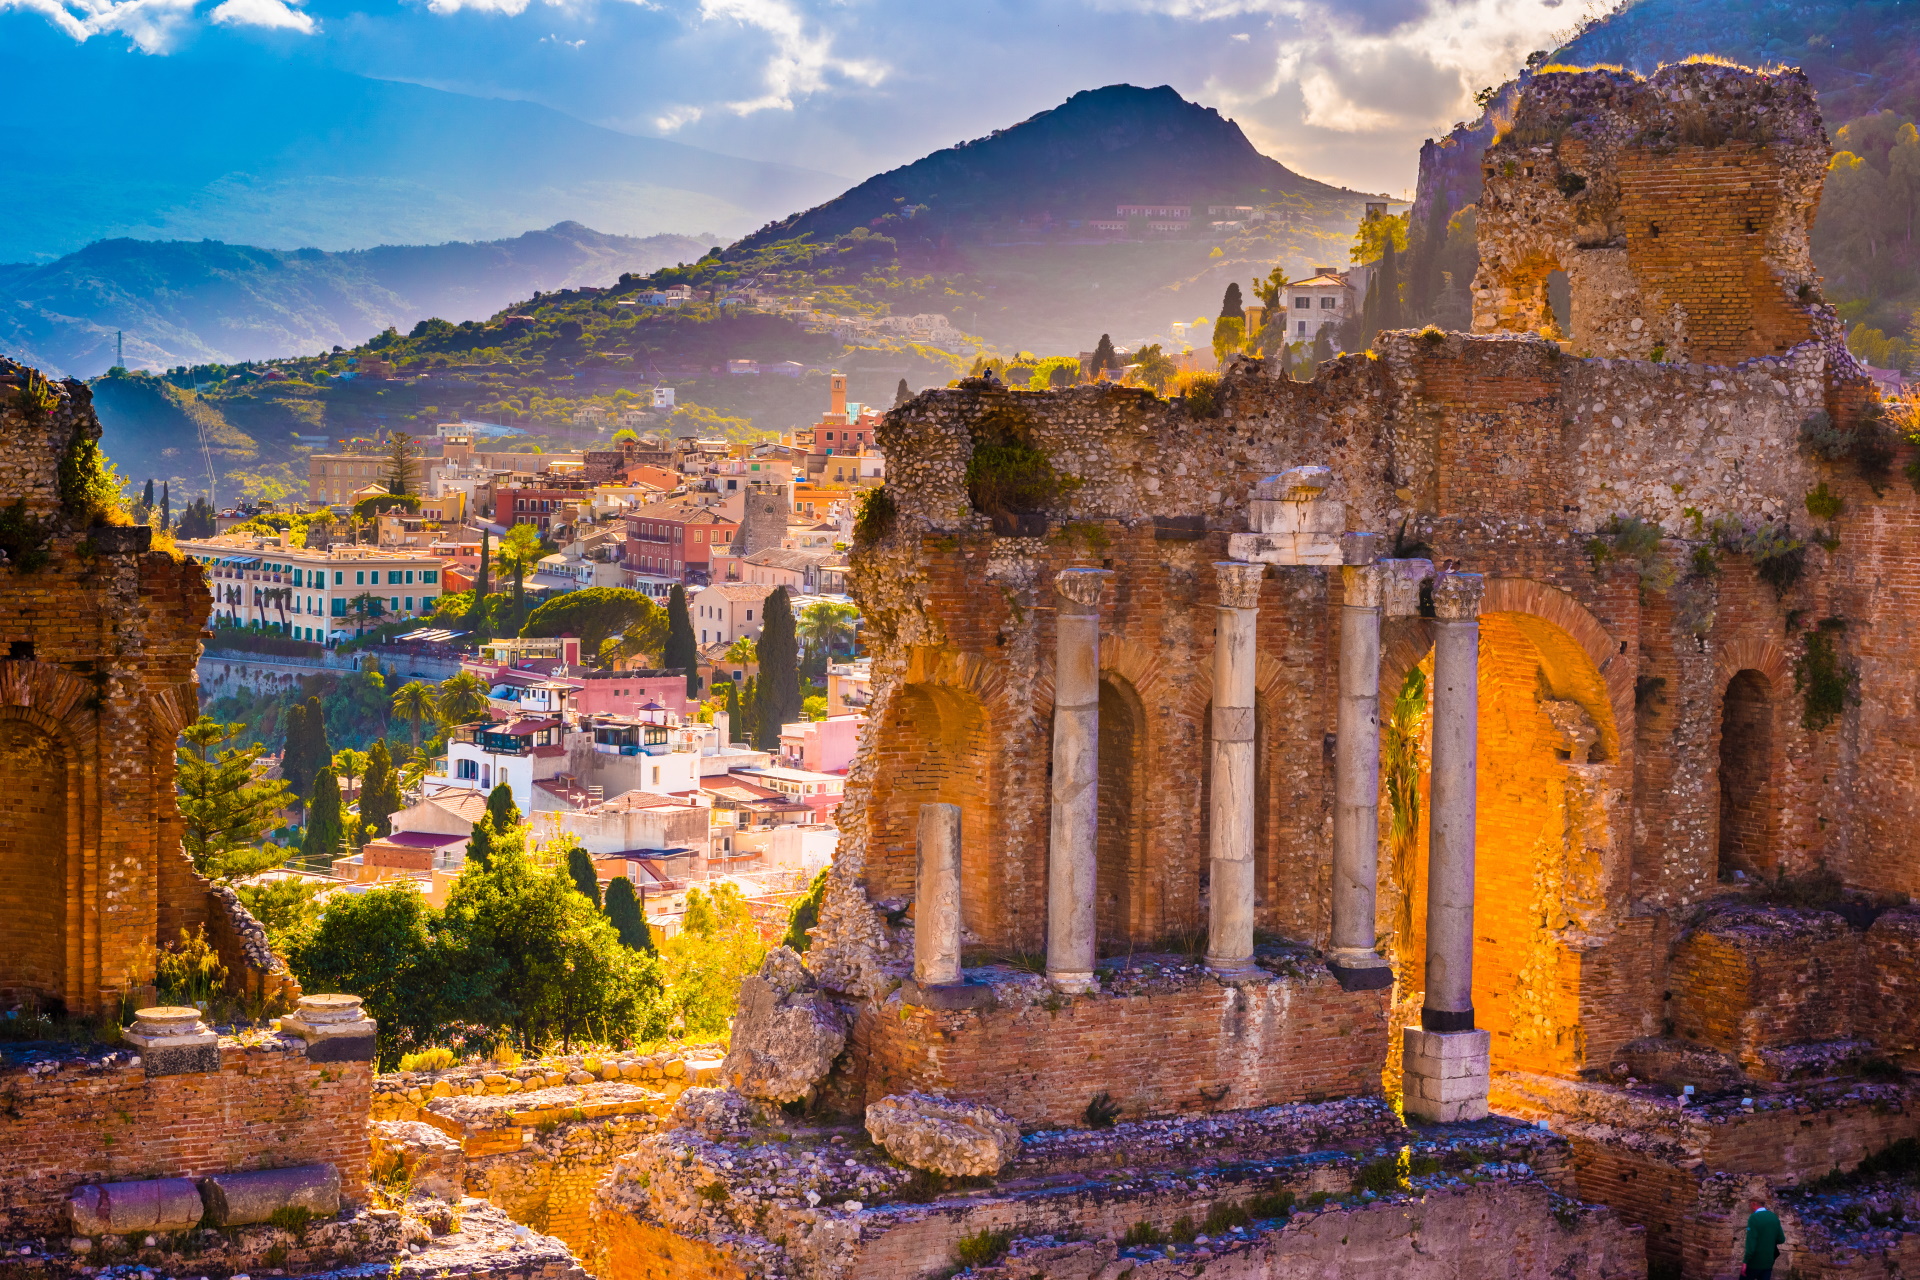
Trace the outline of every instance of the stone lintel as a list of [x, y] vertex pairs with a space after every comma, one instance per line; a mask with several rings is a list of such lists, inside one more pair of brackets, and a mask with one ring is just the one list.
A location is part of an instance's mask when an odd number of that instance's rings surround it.
[[1309, 565], [1339, 566], [1344, 562], [1340, 536], [1333, 533], [1282, 533], [1233, 533], [1229, 538], [1228, 553], [1236, 560], [1288, 566]]

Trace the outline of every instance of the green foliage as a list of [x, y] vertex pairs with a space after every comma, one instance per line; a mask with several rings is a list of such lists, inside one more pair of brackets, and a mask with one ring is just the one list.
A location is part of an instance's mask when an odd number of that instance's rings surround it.
[[[872, 545], [892, 532], [897, 516], [897, 510], [891, 492], [882, 485], [860, 491], [856, 496], [856, 513], [854, 527], [855, 542], [861, 545]], [[1920, 481], [1916, 481], [1916, 488], [1920, 490]]]
[[680, 670], [685, 672], [687, 697], [698, 696], [700, 682], [698, 674], [699, 655], [698, 644], [692, 623], [687, 593], [683, 585], [675, 584], [670, 591], [667, 609], [667, 632], [662, 655], [663, 667], [668, 670]]
[[17, 375], [22, 383], [11, 395], [11, 407], [31, 424], [37, 425], [45, 420], [59, 404], [59, 396], [53, 386], [37, 369], [20, 368]]
[[1122, 1247], [1159, 1247], [1167, 1241], [1165, 1235], [1150, 1222], [1143, 1220], [1135, 1223], [1122, 1235], [1119, 1242]]
[[653, 954], [657, 952], [644, 916], [644, 902], [627, 876], [617, 876], [607, 884], [604, 912], [623, 945], [634, 950]]
[[330, 866], [332, 859], [339, 855], [344, 840], [341, 795], [331, 766], [321, 768], [316, 774], [307, 808], [307, 827], [301, 850], [302, 860], [311, 868]]
[[[666, 614], [655, 601], [636, 591], [621, 588], [595, 587], [562, 593], [533, 609], [520, 633], [523, 638], [547, 638], [569, 635], [580, 637], [582, 653], [599, 654], [604, 640], [617, 635], [633, 638], [636, 642], [653, 630], [666, 631]], [[651, 646], [640, 644], [637, 652], [658, 651], [658, 642]]]
[[1849, 705], [1858, 703], [1858, 671], [1855, 665], [1844, 660], [1838, 651], [1837, 638], [1846, 625], [1840, 618], [1825, 618], [1805, 639], [1801, 655], [1794, 660], [1793, 668], [1796, 690], [1803, 699], [1802, 726], [1810, 731], [1819, 731], [1830, 727]]
[[476, 674], [462, 670], [440, 684], [436, 701], [436, 711], [441, 723], [449, 727], [472, 723], [486, 718], [489, 710], [487, 685]]
[[798, 719], [801, 709], [796, 631], [787, 589], [783, 586], [774, 589], [763, 601], [764, 624], [756, 646], [760, 660], [753, 717], [756, 749], [764, 751], [778, 750], [781, 727]]
[[850, 604], [828, 601], [816, 601], [803, 609], [796, 625], [797, 635], [810, 651], [830, 658], [841, 645], [851, 651], [860, 615], [858, 609]]
[[417, 1053], [406, 1054], [401, 1057], [397, 1069], [404, 1072], [444, 1070], [453, 1066], [458, 1060], [451, 1050], [443, 1046], [437, 1046]]
[[1857, 473], [1879, 494], [1890, 471], [1894, 453], [1889, 431], [1878, 416], [1865, 416], [1850, 429], [1839, 428], [1825, 410], [1816, 410], [1802, 421], [1799, 431], [1799, 444], [1812, 456], [1827, 462], [1851, 461]]
[[351, 516], [362, 521], [370, 521], [379, 515], [399, 513], [412, 514], [417, 513], [421, 506], [421, 498], [413, 494], [371, 495], [356, 502], [351, 509]]
[[1083, 1111], [1083, 1119], [1088, 1128], [1095, 1130], [1113, 1128], [1123, 1109], [1112, 1098], [1109, 1092], [1102, 1090], [1093, 1095], [1087, 1106]]
[[176, 939], [159, 948], [156, 957], [156, 983], [162, 1005], [181, 1006], [210, 1003], [224, 990], [228, 974], [217, 953], [205, 937], [204, 926], [197, 926], [191, 932], [183, 928]]
[[[417, 494], [419, 466], [417, 446], [406, 432], [395, 431], [390, 438], [386, 464], [381, 479], [389, 494], [395, 497], [410, 496]], [[417, 511], [419, 506], [417, 501], [408, 509]]]
[[487, 817], [496, 833], [504, 834], [521, 822], [521, 815], [517, 807], [510, 784], [503, 782], [496, 785], [489, 794], [487, 802]]
[[1223, 1199], [1213, 1202], [1202, 1224], [1202, 1231], [1210, 1235], [1219, 1235], [1229, 1232], [1233, 1227], [1245, 1227], [1251, 1220], [1248, 1210], [1240, 1205]]
[[1597, 571], [1614, 561], [1629, 562], [1637, 566], [1642, 589], [1661, 591], [1672, 585], [1675, 577], [1674, 569], [1659, 555], [1665, 537], [1659, 526], [1633, 516], [1616, 515], [1600, 527], [1596, 536], [1587, 543], [1586, 549]]
[[1785, 524], [1765, 524], [1749, 530], [1735, 520], [1716, 522], [1713, 533], [1716, 544], [1725, 550], [1748, 555], [1759, 577], [1773, 588], [1777, 599], [1783, 599], [1801, 577], [1805, 568], [1806, 543], [1793, 537]]
[[292, 801], [286, 783], [262, 777], [261, 745], [228, 746], [242, 730], [241, 724], [221, 724], [203, 716], [181, 733], [182, 743], [176, 750], [176, 784], [183, 823], [181, 845], [198, 873], [219, 882], [242, 878], [285, 861], [286, 850], [262, 843], [266, 834], [281, 825], [280, 812]]
[[1375, 1195], [1408, 1190], [1409, 1152], [1403, 1147], [1397, 1154], [1378, 1157], [1356, 1170], [1353, 1185], [1353, 1191], [1372, 1191]]
[[370, 835], [383, 837], [392, 833], [391, 815], [404, 806], [399, 776], [393, 764], [392, 757], [384, 738], [375, 741], [369, 753], [359, 804], [360, 819], [369, 829]]
[[237, 886], [235, 892], [250, 914], [266, 929], [269, 942], [277, 954], [286, 954], [293, 939], [312, 927], [319, 917], [318, 897], [322, 886], [314, 881], [286, 878]]
[[29, 515], [24, 497], [5, 507], [0, 507], [0, 552], [4, 552], [9, 566], [23, 573], [36, 573], [50, 562], [48, 545], [52, 535], [52, 526]]
[[[1386, 844], [1394, 884], [1411, 885], [1421, 826], [1421, 779], [1425, 771], [1425, 743], [1429, 712], [1427, 683], [1424, 671], [1416, 665], [1406, 676], [1381, 731], [1382, 786], [1388, 802], [1389, 816]], [[1403, 947], [1411, 944], [1413, 893], [1399, 893], [1392, 944]]]
[[268, 1219], [269, 1225], [288, 1232], [302, 1239], [313, 1219], [313, 1212], [304, 1206], [294, 1205], [283, 1205], [273, 1210]]
[[1170, 1226], [1167, 1233], [1170, 1240], [1180, 1244], [1192, 1244], [1199, 1233], [1199, 1229], [1190, 1216], [1183, 1215]]
[[661, 946], [660, 952], [675, 1012], [688, 1035], [708, 1035], [723, 1032], [734, 1014], [741, 980], [759, 968], [767, 950], [744, 897], [733, 883], [720, 880], [709, 893], [697, 887], [688, 889], [681, 930]]
[[1276, 1183], [1272, 1188], [1256, 1195], [1247, 1202], [1248, 1211], [1254, 1219], [1285, 1219], [1291, 1216], [1296, 1202], [1295, 1192]]
[[829, 877], [829, 868], [821, 868], [811, 880], [805, 893], [791, 905], [787, 930], [781, 941], [784, 945], [803, 955], [810, 946], [809, 931], [817, 924]]
[[1830, 491], [1823, 479], [1805, 498], [1805, 506], [1808, 513], [1818, 519], [1831, 521], [1839, 516], [1844, 509], [1844, 500]]
[[993, 516], [1046, 511], [1074, 486], [1056, 472], [1049, 458], [1032, 443], [1030, 425], [1024, 417], [1009, 409], [994, 409], [983, 415], [972, 427], [972, 450], [964, 477], [973, 508]]
[[1011, 1245], [1011, 1235], [1005, 1231], [999, 1232], [984, 1229], [962, 1237], [956, 1243], [953, 1256], [956, 1262], [963, 1266], [990, 1266], [1005, 1255]]
[[1220, 383], [1218, 375], [1203, 371], [1186, 370], [1176, 374], [1168, 386], [1169, 395], [1183, 398], [1186, 411], [1190, 418], [1208, 418], [1216, 416], [1221, 406], [1219, 391]]
[[122, 481], [95, 441], [76, 430], [58, 465], [58, 482], [62, 511], [73, 524], [81, 527], [110, 520], [113, 516], [122, 516], [124, 498]]
[[513, 578], [513, 617], [516, 630], [526, 619], [524, 588], [525, 577], [536, 570], [540, 560], [552, 552], [534, 525], [522, 523], [511, 525], [494, 554], [494, 564]]
[[567, 871], [576, 889], [597, 908], [602, 905], [597, 871], [591, 855], [585, 848], [575, 845], [567, 850]]

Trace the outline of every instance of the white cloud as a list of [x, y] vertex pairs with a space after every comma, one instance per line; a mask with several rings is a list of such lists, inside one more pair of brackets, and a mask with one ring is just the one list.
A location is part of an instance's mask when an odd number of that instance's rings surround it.
[[689, 124], [698, 122], [704, 114], [703, 108], [681, 105], [672, 107], [655, 118], [653, 125], [662, 132], [672, 133]]
[[298, 31], [302, 34], [313, 34], [318, 26], [312, 16], [292, 7], [283, 0], [225, 0], [210, 13], [211, 20], [218, 24]]
[[793, 110], [796, 98], [825, 90], [830, 75], [870, 87], [884, 79], [887, 70], [878, 63], [859, 59], [836, 58], [832, 53], [832, 37], [817, 28], [809, 32], [799, 12], [786, 0], [701, 0], [701, 17], [706, 20], [730, 19], [742, 25], [757, 28], [771, 37], [775, 48], [761, 73], [766, 92], [759, 96], [726, 104], [733, 113], [743, 116], [766, 110]]
[[84, 41], [96, 35], [112, 32], [124, 33], [133, 44], [147, 54], [168, 53], [190, 19], [196, 0], [21, 0], [0, 0], [0, 11], [15, 7], [41, 14], [74, 39]]
[[484, 13], [495, 13], [507, 16], [518, 16], [527, 9], [530, 0], [429, 0], [427, 8], [435, 14], [446, 15], [466, 10]]

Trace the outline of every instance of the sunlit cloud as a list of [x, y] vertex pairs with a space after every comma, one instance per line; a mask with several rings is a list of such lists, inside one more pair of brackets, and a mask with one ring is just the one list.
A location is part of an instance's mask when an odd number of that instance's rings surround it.
[[773, 40], [774, 50], [761, 71], [765, 92], [758, 96], [725, 104], [734, 114], [744, 116], [767, 110], [793, 111], [796, 99], [828, 89], [831, 76], [867, 86], [877, 85], [885, 77], [885, 68], [873, 61], [834, 57], [832, 37], [817, 26], [810, 30], [797, 9], [785, 0], [702, 0], [701, 17], [707, 20], [731, 20], [762, 31]]
[[309, 35], [315, 32], [317, 24], [312, 16], [292, 7], [283, 0], [225, 0], [210, 13], [211, 20], [217, 24], [290, 30]]

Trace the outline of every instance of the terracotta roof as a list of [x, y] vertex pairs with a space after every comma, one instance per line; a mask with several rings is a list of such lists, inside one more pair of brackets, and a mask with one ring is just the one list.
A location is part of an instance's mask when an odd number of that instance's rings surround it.
[[473, 823], [487, 812], [487, 795], [476, 789], [444, 789], [427, 798], [431, 802], [462, 820]]
[[719, 591], [729, 600], [758, 602], [764, 600], [775, 588], [766, 585], [737, 582], [721, 582], [702, 589], [706, 591]]
[[534, 733], [559, 727], [562, 722], [556, 719], [529, 719], [515, 722], [502, 729], [494, 731], [509, 736], [529, 736]]
[[600, 808], [604, 811], [634, 811], [655, 808], [686, 808], [693, 807], [690, 802], [678, 800], [668, 796], [636, 789], [624, 793], [605, 802]]

